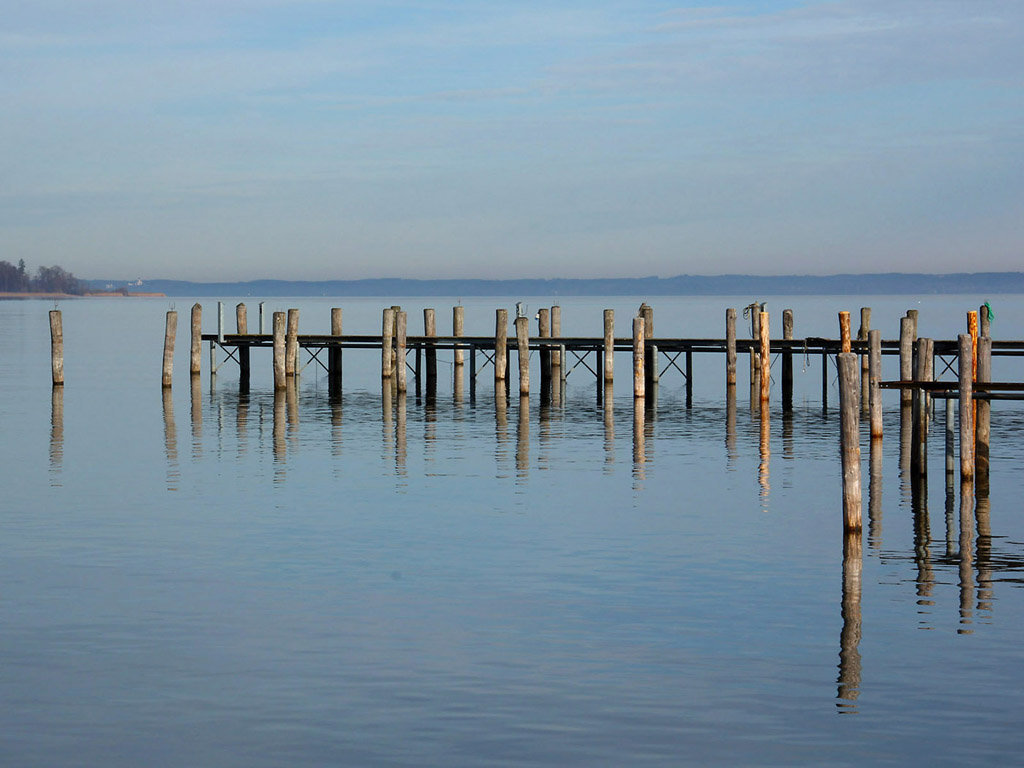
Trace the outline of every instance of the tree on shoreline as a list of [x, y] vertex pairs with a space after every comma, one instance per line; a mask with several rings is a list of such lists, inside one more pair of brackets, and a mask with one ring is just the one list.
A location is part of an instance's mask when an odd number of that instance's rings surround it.
[[40, 266], [34, 279], [27, 272], [23, 258], [16, 266], [0, 259], [0, 292], [19, 293], [62, 293], [80, 295], [86, 293], [87, 289], [85, 282], [78, 279], [71, 273], [58, 266], [48, 267]]

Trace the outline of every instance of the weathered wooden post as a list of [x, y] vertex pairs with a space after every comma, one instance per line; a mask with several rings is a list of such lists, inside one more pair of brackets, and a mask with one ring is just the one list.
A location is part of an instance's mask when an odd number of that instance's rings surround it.
[[[749, 354], [750, 360], [750, 376], [751, 394], [752, 398], [759, 374], [760, 368], [757, 358], [757, 351], [754, 346], [751, 346]], [[760, 324], [760, 305], [756, 302], [749, 306], [751, 314], [751, 335], [752, 339], [759, 339], [760, 335], [759, 322]]]
[[[914, 337], [914, 321], [909, 317], [903, 317], [900, 323], [899, 353], [900, 361], [900, 382], [910, 382], [913, 377], [913, 357], [912, 348]], [[901, 388], [900, 393], [901, 406], [911, 404], [913, 397], [913, 390], [909, 388]]]
[[614, 309], [604, 309], [603, 314], [604, 346], [603, 373], [604, 382], [607, 384], [613, 383], [614, 377]]
[[331, 335], [336, 338], [336, 342], [329, 347], [328, 362], [329, 389], [336, 392], [340, 391], [342, 382], [342, 369], [343, 363], [341, 341], [343, 330], [343, 309], [336, 307], [331, 309]]
[[496, 309], [496, 324], [494, 354], [494, 372], [495, 380], [507, 381], [508, 352], [507, 348], [508, 334], [508, 309]]
[[950, 489], [952, 482], [951, 476], [955, 474], [955, 438], [954, 415], [954, 399], [951, 395], [951, 393], [947, 393], [945, 404], [945, 470], [947, 477], [947, 484]]
[[991, 310], [987, 302], [979, 307], [979, 313], [980, 328], [979, 333], [981, 337], [990, 337]]
[[290, 308], [287, 312], [286, 360], [285, 358], [286, 372], [286, 376], [293, 376], [297, 374], [298, 356], [298, 343], [297, 339], [299, 320], [299, 310], [296, 308]]
[[977, 364], [978, 358], [977, 351], [977, 347], [979, 335], [978, 314], [976, 311], [969, 311], [967, 314], [967, 325], [968, 333], [971, 337], [972, 343], [973, 359], [972, 378], [975, 382], [977, 379]]
[[190, 375], [198, 375], [201, 371], [201, 353], [202, 331], [202, 308], [201, 304], [197, 302], [191, 307], [191, 333], [190, 356]]
[[399, 311], [395, 317], [395, 346], [396, 356], [395, 360], [396, 376], [396, 392], [401, 393], [407, 392], [407, 367], [406, 363], [407, 341], [407, 312]]
[[[539, 349], [539, 362], [542, 396], [550, 393], [551, 377], [551, 348], [543, 344]], [[538, 335], [542, 340], [551, 338], [550, 310], [546, 308], [540, 308], [537, 315], [538, 323]]]
[[424, 322], [424, 334], [428, 339], [424, 349], [426, 373], [427, 393], [428, 398], [436, 396], [437, 386], [437, 351], [434, 342], [429, 340], [437, 336], [436, 315], [434, 308], [425, 308], [423, 312]]
[[[862, 408], [866, 413], [869, 408], [870, 395], [869, 376], [869, 353], [861, 352], [861, 375], [862, 381], [861, 388]], [[871, 307], [862, 307], [860, 310], [860, 325], [857, 338], [866, 347], [870, 330], [871, 312]]]
[[[464, 336], [464, 309], [463, 305], [453, 306], [453, 337], [460, 338]], [[453, 358], [455, 367], [454, 372], [455, 378], [461, 381], [463, 376], [463, 368], [465, 360], [465, 350], [457, 346], [454, 350]]]
[[881, 330], [870, 330], [868, 334], [869, 359], [869, 373], [868, 377], [869, 395], [870, 429], [872, 438], [881, 438], [883, 434], [881, 388], [880, 388], [882, 364], [881, 345]]
[[[976, 426], [975, 456], [976, 468], [980, 490], [987, 490], [989, 468], [991, 419], [991, 402], [987, 399], [977, 399], [975, 408]], [[991, 358], [992, 340], [990, 336], [982, 336], [978, 339], [977, 382], [983, 384], [992, 382], [991, 369]]]
[[[783, 408], [784, 412], [792, 411], [793, 399], [793, 386], [794, 382], [793, 371], [793, 357], [791, 349], [787, 346], [782, 354], [782, 388]], [[794, 314], [792, 309], [783, 309], [783, 340], [788, 341], [793, 341], [794, 323]]]
[[841, 353], [850, 353], [852, 348], [851, 343], [851, 337], [850, 314], [847, 310], [838, 312], [840, 328]]
[[[51, 341], [51, 364], [52, 384], [59, 386], [64, 385], [62, 312], [56, 309], [49, 312], [49, 321]], [[167, 366], [166, 361], [166, 339], [165, 342], [165, 370]], [[173, 339], [172, 341], [172, 355], [173, 353]], [[164, 386], [170, 386], [167, 382]]]
[[641, 306], [641, 312], [644, 319], [645, 359], [645, 367], [646, 385], [653, 385], [659, 382], [658, 366], [658, 346], [649, 343], [654, 334], [654, 326], [653, 307], [644, 303]]
[[258, 306], [259, 308], [259, 334], [262, 336], [265, 332], [265, 302], [261, 301]]
[[162, 379], [162, 386], [166, 388], [171, 387], [173, 378], [173, 360], [177, 323], [177, 312], [174, 310], [168, 310], [166, 317], [165, 334], [163, 354]]
[[[550, 309], [551, 336], [556, 339], [561, 338], [561, 309], [560, 305], [553, 305]], [[562, 350], [560, 346], [554, 346], [551, 352], [551, 367], [558, 370], [558, 375], [556, 376], [554, 370], [551, 376], [557, 380], [561, 378], [561, 368], [563, 364]]]
[[760, 314], [760, 323], [759, 327], [760, 339], [760, 400], [763, 408], [769, 402], [770, 387], [770, 347], [769, 324], [769, 313], [761, 311]]
[[634, 398], [644, 398], [646, 381], [645, 370], [645, 320], [641, 315], [633, 318], [633, 390]]
[[849, 531], [862, 529], [859, 427], [859, 369], [857, 356], [851, 353], [840, 353], [837, 360], [839, 369], [841, 428], [841, 457], [843, 481], [843, 508], [844, 530]]
[[960, 334], [958, 338], [959, 390], [959, 421], [960, 465], [961, 483], [973, 481], [974, 471], [973, 441], [974, 437], [973, 418], [973, 385], [972, 381], [973, 361], [972, 340], [970, 334]]
[[[927, 392], [923, 387], [914, 390], [915, 394], [913, 405], [913, 446], [911, 458], [911, 469], [913, 474], [922, 477], [927, 476], [927, 435], [928, 431]], [[931, 363], [934, 346], [931, 338], [922, 338], [917, 341], [918, 349], [915, 377], [916, 381], [925, 383], [931, 380]]]
[[382, 313], [382, 344], [381, 373], [382, 379], [390, 379], [394, 371], [395, 367], [393, 359], [393, 345], [395, 325], [395, 317], [396, 313], [393, 308], [385, 308]]
[[521, 397], [529, 395], [530, 383], [529, 356], [529, 319], [525, 317], [517, 317], [514, 323], [516, 332], [518, 355], [519, 379], [519, 389]]
[[273, 369], [275, 390], [282, 391], [286, 389], [287, 378], [286, 369], [286, 314], [282, 312], [274, 312], [272, 318], [273, 344]]
[[726, 381], [727, 387], [737, 384], [737, 361], [736, 338], [736, 325], [737, 311], [734, 307], [726, 309]]
[[[236, 350], [238, 355], [239, 369], [239, 379], [241, 387], [247, 387], [250, 380], [250, 346], [247, 344], [237, 346]], [[236, 331], [238, 335], [247, 335], [247, 309], [245, 303], [240, 303], [236, 305]]]

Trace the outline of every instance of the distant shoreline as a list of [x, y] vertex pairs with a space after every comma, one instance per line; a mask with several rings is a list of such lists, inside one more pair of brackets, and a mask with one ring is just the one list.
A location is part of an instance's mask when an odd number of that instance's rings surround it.
[[85, 294], [74, 294], [43, 292], [0, 292], [0, 300], [60, 300], [90, 298], [165, 298], [167, 294], [159, 292], [134, 292], [128, 293], [114, 292], [91, 291]]
[[[671, 277], [506, 279], [439, 279], [425, 280], [398, 278], [308, 281], [271, 280], [199, 282], [159, 279], [130, 282], [132, 286], [144, 287], [154, 294], [172, 297], [409, 297], [636, 296], [643, 297], [674, 296], [863, 295], [1024, 294], [1024, 272], [981, 272], [950, 274], [900, 273], [759, 276], [755, 275], [680, 275]], [[110, 285], [125, 285], [125, 280], [87, 280], [87, 284], [99, 291], [108, 291]]]

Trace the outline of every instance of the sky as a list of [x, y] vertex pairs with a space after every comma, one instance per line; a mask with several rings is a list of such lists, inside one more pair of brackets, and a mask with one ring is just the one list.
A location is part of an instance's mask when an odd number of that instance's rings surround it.
[[82, 278], [220, 280], [278, 279], [632, 277], [688, 274], [1002, 271], [1024, 269], [1024, 6], [1021, 0], [738, 0], [734, 2], [390, 0], [0, 0], [0, 260], [62, 266]]

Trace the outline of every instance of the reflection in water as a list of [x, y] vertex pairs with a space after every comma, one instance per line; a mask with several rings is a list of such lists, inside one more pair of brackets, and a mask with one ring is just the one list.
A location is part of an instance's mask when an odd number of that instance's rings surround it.
[[760, 411], [759, 450], [760, 463], [758, 471], [759, 495], [762, 506], [762, 511], [767, 511], [767, 507], [770, 488], [770, 458], [771, 454], [770, 441], [770, 411], [766, 404]]
[[795, 456], [794, 431], [794, 416], [791, 408], [784, 408], [782, 414], [783, 434], [782, 432], [783, 448], [782, 455], [785, 460], [793, 460]]
[[[917, 572], [916, 580], [917, 604], [922, 607], [934, 605], [933, 593], [936, 580], [932, 565], [930, 522], [928, 507], [927, 481], [926, 477], [919, 475], [911, 479], [912, 493], [912, 512], [914, 524], [914, 549]], [[918, 611], [923, 614], [931, 612]]]
[[974, 631], [968, 626], [973, 624], [974, 576], [973, 570], [974, 556], [973, 546], [974, 522], [974, 490], [972, 481], [961, 482], [959, 517], [960, 527], [959, 552], [960, 626], [957, 634], [970, 634]]
[[840, 638], [840, 657], [838, 681], [837, 705], [841, 712], [856, 712], [856, 705], [862, 680], [862, 666], [859, 648], [862, 632], [861, 605], [862, 579], [862, 537], [860, 531], [849, 531], [844, 533], [841, 613], [843, 622]]
[[298, 376], [287, 378], [285, 394], [286, 394], [287, 412], [287, 428], [288, 440], [290, 448], [293, 452], [297, 451], [299, 443], [299, 417]]
[[738, 456], [737, 449], [737, 442], [736, 423], [737, 419], [736, 384], [728, 384], [727, 388], [726, 411], [726, 445], [727, 467], [733, 469]]
[[52, 387], [51, 396], [51, 425], [49, 447], [50, 485], [55, 486], [60, 486], [59, 477], [63, 464], [64, 440], [64, 422], [63, 418], [64, 386], [58, 383]]
[[495, 417], [495, 456], [497, 473], [497, 477], [509, 477], [509, 464], [510, 453], [508, 431], [508, 409], [507, 386], [503, 378], [495, 381], [494, 397]]
[[399, 391], [396, 396], [395, 443], [395, 470], [397, 476], [405, 478], [407, 475], [407, 392]]
[[200, 374], [190, 374], [190, 418], [192, 443], [191, 448], [192, 460], [196, 461], [202, 459], [203, 415], [202, 390]]
[[981, 483], [976, 483], [976, 490], [975, 509], [977, 521], [977, 539], [976, 554], [978, 577], [978, 602], [977, 607], [979, 611], [991, 612], [993, 608], [993, 573], [992, 560], [991, 503], [986, 482], [984, 494]]
[[236, 425], [237, 456], [243, 456], [247, 453], [248, 441], [248, 426], [250, 406], [250, 397], [248, 388], [243, 389], [241, 387], [239, 391]]
[[881, 436], [870, 439], [869, 480], [868, 522], [868, 542], [870, 547], [877, 549], [882, 546], [882, 526], [883, 522], [882, 503], [882, 449], [883, 445]]
[[343, 414], [342, 399], [340, 395], [330, 397], [329, 406], [331, 417], [331, 448], [332, 456], [339, 457], [343, 454], [343, 425], [342, 418]]
[[524, 479], [528, 476], [529, 466], [529, 421], [530, 405], [529, 396], [520, 396], [519, 405], [517, 429], [516, 454], [515, 458], [517, 474], [517, 478]]
[[285, 469], [287, 449], [286, 436], [286, 412], [287, 408], [285, 391], [278, 389], [274, 391], [272, 430], [272, 450], [275, 468], [274, 481], [279, 483], [285, 479]]
[[175, 422], [174, 417], [172, 391], [170, 387], [162, 387], [162, 401], [164, 428], [164, 435], [165, 451], [167, 462], [167, 490], [178, 490], [181, 475], [179, 465]]
[[613, 390], [613, 384], [605, 382], [603, 396], [603, 411], [604, 441], [603, 445], [605, 458], [605, 474], [612, 472], [615, 461], [615, 436]]
[[900, 482], [900, 494], [901, 500], [905, 505], [910, 499], [911, 494], [910, 483], [911, 445], [912, 427], [912, 408], [910, 404], [903, 404], [900, 410], [899, 466]]
[[634, 398], [633, 407], [633, 465], [634, 489], [641, 488], [639, 482], [645, 479], [646, 448], [645, 443], [645, 406], [643, 398]]
[[551, 406], [542, 402], [539, 409], [538, 424], [539, 428], [538, 433], [539, 438], [538, 443], [537, 466], [541, 471], [549, 468], [549, 454], [551, 447]]
[[424, 408], [424, 460], [429, 463], [436, 462], [436, 447], [437, 419], [438, 417], [436, 396], [432, 398], [428, 396], [425, 401]]
[[382, 453], [385, 457], [393, 455], [394, 448], [393, 443], [394, 438], [393, 419], [394, 404], [393, 397], [393, 382], [391, 377], [382, 379], [381, 400], [382, 435]]

